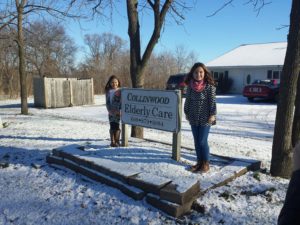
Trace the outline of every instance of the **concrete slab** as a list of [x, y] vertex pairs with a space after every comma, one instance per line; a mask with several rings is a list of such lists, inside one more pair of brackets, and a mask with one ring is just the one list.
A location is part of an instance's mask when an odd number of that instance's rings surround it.
[[86, 167], [92, 169], [101, 173], [107, 174], [117, 179], [127, 182], [127, 178], [138, 174], [139, 171], [129, 168], [117, 162], [108, 159], [100, 158], [93, 152], [85, 151], [81, 150], [83, 146], [77, 145], [71, 145], [69, 146], [63, 146], [62, 148], [58, 148], [53, 150], [53, 155], [56, 156], [73, 161], [73, 162]]
[[60, 158], [60, 157], [48, 155], [46, 159], [47, 163], [59, 165], [63, 166], [83, 175], [88, 177], [94, 180], [108, 185], [116, 188], [120, 190], [125, 194], [131, 197], [136, 200], [141, 200], [145, 197], [146, 193], [142, 190], [132, 186], [123, 183], [118, 180], [105, 175], [98, 172], [85, 167], [79, 165], [67, 159]]
[[195, 180], [195, 183], [189, 187], [185, 189], [180, 188], [180, 184], [176, 184], [176, 180], [162, 188], [159, 193], [160, 199], [165, 200], [182, 205], [186, 204], [197, 199], [200, 195], [200, 184], [198, 180]]
[[52, 151], [52, 155], [47, 156], [47, 163], [63, 166], [92, 179], [119, 189], [125, 194], [137, 200], [145, 198], [148, 203], [174, 217], [178, 217], [191, 210], [192, 202], [208, 190], [225, 184], [239, 176], [245, 173], [250, 169], [256, 169], [260, 167], [260, 162], [255, 160], [231, 158], [213, 155], [211, 157], [211, 168], [209, 172], [204, 174], [195, 174], [187, 170], [188, 164], [192, 164], [194, 154], [189, 151], [184, 151], [180, 162], [171, 159], [172, 152], [166, 145], [164, 149], [160, 144], [159, 148], [153, 148], [153, 143], [148, 143], [144, 139], [137, 142], [131, 142], [132, 147], [128, 148], [109, 148], [106, 139], [101, 142], [96, 144], [90, 143], [85, 146], [75, 145], [63, 146]]
[[[203, 179], [203, 181], [201, 184], [201, 192], [205, 192], [209, 190], [210, 189], [225, 185], [225, 184], [246, 173], [248, 170], [249, 163], [245, 162], [237, 161], [233, 161], [233, 162], [226, 166], [222, 167], [217, 171], [216, 171], [212, 174], [207, 174], [208, 178], [209, 179]], [[222, 177], [219, 176], [222, 175]]]
[[138, 175], [131, 177], [128, 178], [128, 183], [141, 189], [148, 193], [152, 193], [159, 194], [161, 189], [168, 184], [172, 182], [173, 181], [168, 178], [167, 178], [151, 174], [152, 173], [139, 173]]
[[164, 200], [160, 199], [159, 196], [157, 196], [152, 194], [148, 194], [146, 197], [146, 201], [153, 206], [174, 217], [179, 217], [190, 211], [193, 201], [187, 203], [183, 205], [181, 205]]

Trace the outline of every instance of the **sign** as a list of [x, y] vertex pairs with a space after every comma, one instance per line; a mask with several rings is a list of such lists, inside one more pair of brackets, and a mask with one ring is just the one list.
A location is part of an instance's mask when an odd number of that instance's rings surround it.
[[123, 88], [121, 94], [122, 104], [121, 115], [122, 123], [129, 124], [136, 126], [146, 127], [156, 129], [173, 132], [177, 132], [180, 130], [179, 111], [179, 106], [180, 98], [179, 91], [164, 91], [160, 90], [138, 89], [133, 89]]

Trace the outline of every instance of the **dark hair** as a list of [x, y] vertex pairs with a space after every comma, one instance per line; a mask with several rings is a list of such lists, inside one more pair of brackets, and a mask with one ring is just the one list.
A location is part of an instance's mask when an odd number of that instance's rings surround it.
[[211, 73], [203, 63], [199, 62], [195, 63], [192, 67], [190, 71], [187, 75], [185, 79], [185, 82], [188, 86], [190, 82], [193, 78], [193, 74], [195, 70], [199, 67], [202, 67], [205, 73], [204, 77], [204, 81], [209, 84], [215, 86], [215, 82], [211, 74]]
[[105, 93], [106, 93], [112, 88], [110, 83], [111, 83], [112, 80], [115, 79], [118, 81], [118, 87], [122, 86], [121, 85], [121, 81], [120, 83], [119, 77], [118, 79], [115, 75], [111, 75], [109, 78], [109, 79], [105, 86]]

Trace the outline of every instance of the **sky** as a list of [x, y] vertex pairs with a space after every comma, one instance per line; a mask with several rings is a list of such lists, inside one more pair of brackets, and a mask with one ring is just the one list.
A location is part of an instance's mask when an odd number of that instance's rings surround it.
[[[220, 11], [215, 16], [210, 16], [227, 2], [227, 0], [211, 0], [209, 1], [201, 0], [187, 2], [194, 7], [185, 13], [185, 19], [182, 25], [177, 25], [173, 19], [168, 17], [160, 38], [154, 50], [155, 53], [166, 51], [174, 52], [177, 46], [182, 46], [189, 52], [193, 51], [196, 54], [198, 61], [206, 63], [227, 52], [243, 44], [250, 44], [287, 41], [289, 18], [291, 7], [291, 0], [276, 0], [264, 1], [271, 3], [265, 5], [258, 13], [252, 4], [245, 4], [249, 0], [235, 0]], [[105, 32], [109, 32], [117, 35], [128, 42], [129, 47], [127, 15], [125, 1], [116, 6], [118, 7], [112, 13], [113, 17], [112, 21], [98, 18], [87, 22], [82, 20], [79, 26], [78, 22], [70, 21], [66, 27], [68, 33], [79, 47], [79, 51], [77, 54], [77, 61], [80, 61], [82, 57], [87, 51], [83, 41], [85, 34], [101, 34]], [[153, 27], [153, 22], [152, 14], [144, 12], [140, 19], [142, 48], [147, 43], [151, 34]]]

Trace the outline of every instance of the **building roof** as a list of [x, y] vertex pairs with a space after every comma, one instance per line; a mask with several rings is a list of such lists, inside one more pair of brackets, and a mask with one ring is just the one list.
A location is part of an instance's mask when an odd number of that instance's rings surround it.
[[229, 67], [252, 66], [262, 66], [279, 65], [283, 65], [285, 57], [287, 45], [287, 42], [273, 42], [275, 43], [252, 44], [245, 44], [238, 47], [222, 55], [211, 61], [206, 64], [208, 67]]

